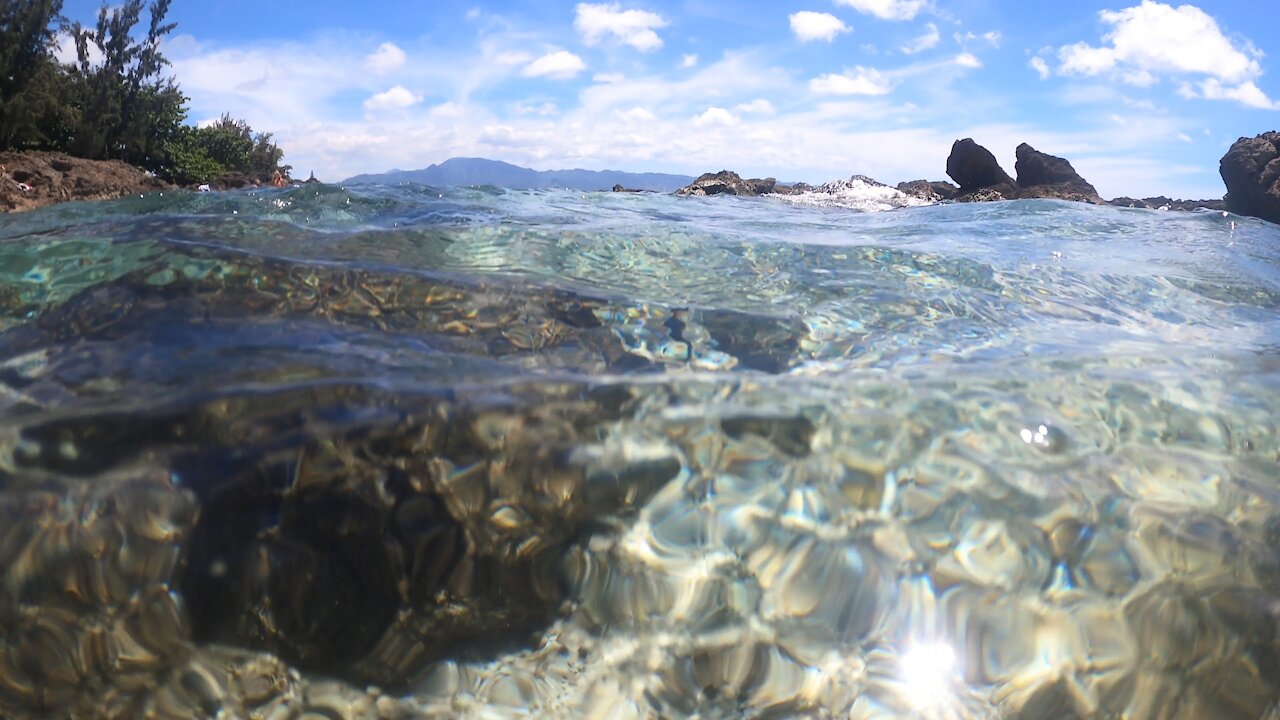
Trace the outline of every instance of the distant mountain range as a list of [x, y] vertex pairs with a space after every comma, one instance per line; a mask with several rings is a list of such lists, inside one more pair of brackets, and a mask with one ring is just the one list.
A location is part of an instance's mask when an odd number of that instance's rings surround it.
[[343, 181], [344, 184], [392, 184], [408, 182], [440, 187], [449, 186], [487, 185], [513, 189], [564, 188], [586, 191], [607, 191], [619, 184], [628, 189], [670, 192], [689, 184], [696, 178], [690, 176], [656, 173], [633, 173], [617, 171], [561, 170], [537, 171], [503, 162], [479, 158], [452, 158], [441, 163], [417, 170], [393, 170], [385, 173], [356, 175]]

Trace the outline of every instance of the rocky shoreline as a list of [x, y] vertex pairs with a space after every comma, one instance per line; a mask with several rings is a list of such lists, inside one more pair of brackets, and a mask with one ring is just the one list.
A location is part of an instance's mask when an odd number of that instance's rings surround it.
[[[946, 173], [954, 182], [920, 179], [899, 183], [895, 188], [861, 175], [815, 187], [804, 183], [783, 186], [774, 178], [744, 178], [729, 170], [703, 174], [690, 184], [675, 191], [676, 195], [796, 196], [797, 201], [821, 205], [830, 197], [833, 203], [856, 186], [860, 190], [872, 189], [877, 209], [941, 202], [980, 202], [1035, 198], [1046, 198], [1125, 207], [1164, 210], [1226, 210], [1280, 224], [1280, 132], [1271, 131], [1236, 141], [1220, 161], [1220, 172], [1228, 193], [1221, 199], [1183, 200], [1160, 196], [1138, 199], [1124, 196], [1105, 201], [1065, 158], [1049, 155], [1023, 143], [1016, 148], [1015, 177], [1007, 174], [990, 151], [969, 138], [956, 140], [946, 161]], [[59, 202], [103, 200], [178, 188], [124, 162], [87, 160], [56, 152], [0, 152], [0, 212], [24, 211]], [[267, 185], [269, 179], [236, 174], [220, 178], [191, 190], [228, 190]], [[628, 192], [627, 188], [615, 185], [614, 192]]]
[[[1221, 199], [1183, 200], [1159, 196], [1144, 198], [1117, 197], [1109, 201], [1100, 197], [1093, 185], [1080, 176], [1068, 160], [1039, 151], [1024, 142], [1016, 148], [1015, 178], [1006, 173], [989, 150], [968, 138], [956, 140], [946, 162], [946, 174], [956, 182], [916, 180], [899, 183], [895, 189], [902, 196], [893, 198], [879, 191], [877, 201], [896, 207], [921, 204], [907, 200], [911, 198], [927, 202], [985, 202], [1017, 199], [1044, 198], [1123, 207], [1187, 211], [1199, 209], [1230, 211], [1280, 224], [1280, 132], [1267, 132], [1252, 138], [1240, 138], [1221, 159], [1220, 170], [1228, 193]], [[879, 189], [889, 186], [861, 175], [815, 187], [800, 183], [791, 186], [779, 185], [774, 178], [744, 179], [730, 170], [700, 175], [692, 184], [676, 190], [674, 194], [695, 196], [732, 195], [736, 196], [838, 194], [837, 185], [855, 183]]]
[[[35, 151], [0, 151], [0, 212], [14, 212], [30, 210], [59, 202], [108, 200], [131, 195], [141, 195], [151, 192], [182, 189], [223, 191], [270, 185], [270, 177], [258, 177], [237, 173], [220, 176], [205, 184], [182, 188], [119, 160], [89, 160], [57, 152]], [[319, 182], [313, 176], [306, 182]]]

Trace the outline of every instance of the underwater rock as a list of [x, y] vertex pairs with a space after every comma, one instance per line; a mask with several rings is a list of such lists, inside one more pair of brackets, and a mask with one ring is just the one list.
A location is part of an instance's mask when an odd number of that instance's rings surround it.
[[[125, 717], [161, 696], [164, 673], [204, 646], [266, 651], [303, 670], [391, 688], [409, 681], [432, 660], [523, 644], [551, 620], [565, 594], [557, 563], [587, 523], [643, 502], [682, 467], [663, 450], [580, 452], [625, 397], [552, 384], [471, 399], [393, 396], [361, 387], [319, 387], [213, 399], [188, 405], [102, 417], [66, 417], [26, 427], [15, 464], [25, 478], [58, 472], [73, 488], [5, 493], [0, 510], [6, 529], [0, 547], [5, 592], [0, 595], [0, 711], [5, 717], [34, 712], [58, 715], [94, 706], [110, 688]], [[184, 682], [173, 699], [210, 713], [232, 706], [218, 682], [197, 693]], [[74, 478], [122, 472], [145, 457], [156, 479], [79, 485]]]
[[717, 173], [706, 173], [700, 176], [692, 183], [675, 191], [676, 195], [688, 195], [703, 196], [724, 194], [742, 196], [755, 196], [774, 192], [776, 184], [775, 178], [755, 179], [743, 179], [733, 171], [723, 170]]
[[1241, 138], [1236, 141], [1220, 161], [1220, 173], [1227, 188], [1225, 200], [1227, 208], [1234, 213], [1256, 217], [1275, 223], [1280, 223], [1280, 132], [1270, 131], [1251, 138]]

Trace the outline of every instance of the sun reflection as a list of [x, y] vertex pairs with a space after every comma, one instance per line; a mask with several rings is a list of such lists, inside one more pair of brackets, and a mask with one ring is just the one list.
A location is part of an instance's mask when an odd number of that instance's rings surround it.
[[952, 647], [944, 642], [935, 641], [915, 644], [902, 655], [900, 663], [902, 689], [906, 700], [918, 709], [941, 706], [947, 704], [954, 698], [953, 679], [957, 669], [957, 656]]

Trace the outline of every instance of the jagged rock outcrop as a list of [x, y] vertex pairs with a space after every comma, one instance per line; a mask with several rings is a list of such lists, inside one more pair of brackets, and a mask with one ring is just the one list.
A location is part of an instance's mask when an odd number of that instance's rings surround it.
[[898, 183], [897, 190], [908, 195], [932, 202], [954, 199], [960, 190], [956, 186], [944, 181], [931, 181], [921, 179]]
[[1280, 132], [1270, 131], [1251, 138], [1242, 137], [1235, 142], [1220, 161], [1220, 173], [1227, 188], [1225, 200], [1226, 207], [1234, 213], [1256, 217], [1280, 224]]
[[991, 152], [970, 138], [964, 138], [954, 142], [946, 163], [946, 172], [959, 186], [959, 195], [969, 194], [984, 188], [994, 188], [1000, 191], [1004, 186], [1016, 190], [1016, 182], [1000, 166]]
[[25, 151], [21, 152], [0, 152], [0, 212], [29, 210], [46, 205], [71, 200], [102, 200], [168, 189], [171, 185], [119, 160], [104, 161], [88, 160], [54, 152]]
[[715, 173], [706, 173], [700, 176], [692, 183], [675, 191], [676, 195], [693, 195], [697, 196], [718, 195], [756, 196], [774, 192], [776, 188], [776, 178], [754, 179], [744, 179], [734, 172], [725, 170]]
[[968, 138], [955, 141], [947, 163], [947, 174], [961, 185], [955, 201], [970, 202], [1038, 198], [1045, 198], [1104, 204], [1093, 186], [1077, 173], [1067, 160], [1040, 152], [1023, 142], [1016, 150], [1016, 165], [1017, 179], [1011, 178], [999, 165], [992, 153]]
[[1068, 160], [1038, 151], [1025, 142], [1016, 147], [1015, 171], [1017, 175], [1016, 182], [1019, 189], [1018, 197], [1050, 198], [1104, 204], [1094, 187], [1078, 174]]

